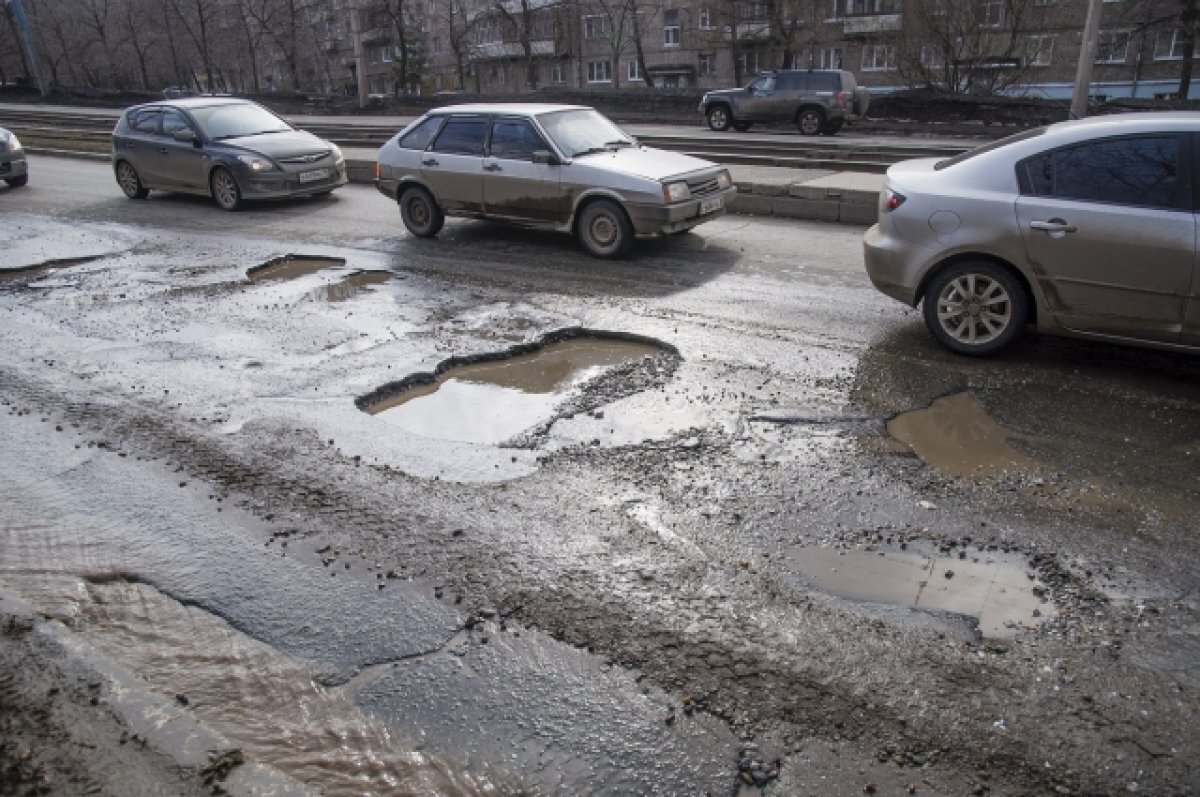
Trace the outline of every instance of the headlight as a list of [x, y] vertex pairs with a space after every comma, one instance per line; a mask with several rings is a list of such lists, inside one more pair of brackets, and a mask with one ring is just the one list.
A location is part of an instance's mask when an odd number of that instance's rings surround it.
[[273, 170], [276, 168], [274, 164], [268, 160], [260, 156], [248, 155], [238, 155], [239, 161], [246, 165], [252, 172], [259, 173]]
[[344, 160], [344, 156], [340, 148], [335, 144], [330, 144], [331, 149], [331, 153], [336, 163], [342, 163]]
[[18, 152], [23, 150], [22, 144], [16, 135], [10, 133], [8, 143], [10, 151]]
[[720, 189], [727, 189], [731, 187], [732, 183], [731, 177], [728, 171], [722, 169], [717, 176], [717, 184]]
[[691, 197], [690, 190], [686, 182], [675, 182], [663, 184], [663, 195], [664, 201], [668, 203], [684, 201]]

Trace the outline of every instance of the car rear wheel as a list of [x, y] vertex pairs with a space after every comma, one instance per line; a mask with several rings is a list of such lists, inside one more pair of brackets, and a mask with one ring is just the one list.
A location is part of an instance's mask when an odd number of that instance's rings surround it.
[[1029, 318], [1029, 300], [1021, 281], [1008, 269], [992, 263], [977, 261], [957, 264], [938, 273], [928, 284], [923, 295], [923, 316], [927, 327], [940, 344], [957, 353], [974, 356], [991, 355], [1008, 346], [1023, 329]]
[[709, 127], [715, 131], [725, 131], [730, 127], [732, 120], [728, 108], [723, 105], [715, 105], [709, 109], [706, 116]]
[[403, 190], [399, 199], [400, 210], [403, 222], [408, 231], [415, 236], [424, 238], [433, 237], [442, 229], [444, 222], [444, 215], [430, 193], [420, 186], [412, 186]]
[[731, 124], [734, 129], [739, 132], [744, 132], [749, 130], [753, 126], [753, 122], [747, 121], [733, 121]]
[[136, 170], [128, 161], [120, 161], [116, 167], [116, 178], [121, 189], [128, 198], [135, 199], [144, 199], [150, 191], [144, 187]]
[[242, 194], [235, 178], [231, 172], [224, 168], [216, 168], [210, 177], [210, 186], [212, 197], [221, 209], [227, 211], [237, 211], [242, 205]]
[[26, 185], [28, 181], [28, 174], [27, 174], [11, 178], [6, 178], [6, 183], [12, 188], [22, 187]]
[[812, 108], [806, 108], [801, 110], [797, 116], [797, 127], [800, 133], [807, 136], [814, 136], [819, 134], [825, 126], [825, 119], [824, 115], [820, 110]]
[[634, 233], [632, 226], [623, 209], [611, 200], [597, 200], [587, 205], [580, 215], [577, 225], [577, 235], [583, 247], [593, 256], [607, 259], [618, 258], [627, 254], [633, 245]]

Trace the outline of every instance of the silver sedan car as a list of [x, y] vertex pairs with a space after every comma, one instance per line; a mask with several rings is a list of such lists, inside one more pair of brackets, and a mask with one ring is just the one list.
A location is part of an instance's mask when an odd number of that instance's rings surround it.
[[688, 155], [646, 148], [594, 109], [582, 106], [542, 104], [483, 104], [450, 106], [433, 110], [403, 129], [379, 150], [375, 183], [381, 192], [398, 203], [404, 225], [415, 236], [430, 237], [440, 232], [446, 215], [497, 219], [573, 232], [588, 253], [608, 259], [628, 254], [636, 235], [676, 234], [723, 215], [736, 192], [728, 171], [719, 165]]
[[20, 187], [26, 185], [28, 181], [28, 168], [26, 155], [21, 143], [15, 134], [4, 128], [0, 128], [0, 176], [10, 187]]
[[864, 238], [866, 269], [876, 288], [911, 307], [923, 303], [923, 319], [936, 340], [957, 353], [982, 356], [1002, 350], [1032, 321], [1041, 332], [1174, 349], [1200, 349], [1200, 269], [1197, 265], [1197, 203], [1200, 199], [1200, 113], [1127, 113], [1062, 123], [1028, 131], [947, 160], [923, 159], [899, 163], [889, 168], [880, 200], [878, 221]]
[[112, 160], [116, 181], [128, 198], [143, 199], [153, 189], [212, 196], [221, 209], [232, 211], [242, 208], [244, 200], [281, 198], [328, 193], [348, 182], [344, 158], [338, 146], [295, 128], [263, 106], [238, 98], [201, 96], [137, 105], [123, 112], [112, 134]]

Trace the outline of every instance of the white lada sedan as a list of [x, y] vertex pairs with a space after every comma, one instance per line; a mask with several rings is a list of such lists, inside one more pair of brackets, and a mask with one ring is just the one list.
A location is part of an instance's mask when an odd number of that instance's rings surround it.
[[398, 202], [403, 222], [412, 235], [431, 238], [441, 230], [446, 215], [496, 219], [572, 232], [590, 254], [606, 259], [627, 255], [636, 235], [665, 235], [681, 232], [723, 215], [736, 192], [727, 169], [711, 162], [683, 154], [644, 147], [596, 110], [582, 106], [539, 104], [475, 104], [435, 108], [400, 131], [379, 150], [375, 184], [382, 193]]

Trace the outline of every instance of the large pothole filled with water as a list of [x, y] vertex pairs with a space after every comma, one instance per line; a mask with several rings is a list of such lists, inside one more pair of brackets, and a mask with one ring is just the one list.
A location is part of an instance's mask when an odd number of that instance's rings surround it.
[[1018, 471], [1027, 471], [1036, 467], [1037, 462], [1012, 447], [1010, 440], [1021, 435], [999, 425], [989, 416], [976, 398], [969, 393], [960, 393], [937, 399], [927, 408], [901, 414], [887, 423], [887, 430], [895, 438], [906, 444], [923, 460], [939, 470], [955, 476], [991, 477]]
[[640, 390], [672, 373], [679, 360], [678, 352], [667, 344], [641, 336], [581, 329], [568, 329], [551, 333], [536, 343], [517, 346], [501, 352], [445, 360], [431, 373], [416, 374], [385, 386], [355, 401], [359, 409], [408, 432], [435, 439], [495, 445], [546, 426], [557, 417], [584, 411]]

